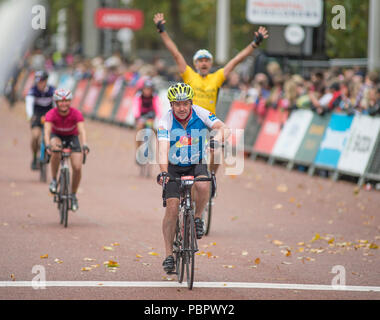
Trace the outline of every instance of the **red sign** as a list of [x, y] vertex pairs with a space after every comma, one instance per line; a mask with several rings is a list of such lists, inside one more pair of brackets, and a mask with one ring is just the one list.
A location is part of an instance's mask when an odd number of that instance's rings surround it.
[[235, 146], [240, 140], [242, 138], [243, 132], [242, 130], [237, 132], [237, 131], [233, 129], [245, 129], [247, 124], [248, 120], [253, 108], [253, 104], [247, 104], [243, 102], [239, 101], [234, 101], [230, 109], [225, 122], [228, 127], [232, 129], [231, 140], [232, 145]]
[[127, 28], [135, 30], [141, 29], [144, 23], [144, 19], [143, 12], [139, 10], [113, 9], [104, 8], [98, 9], [95, 13], [95, 24], [97, 28], [105, 28], [114, 29], [119, 30], [117, 29]]

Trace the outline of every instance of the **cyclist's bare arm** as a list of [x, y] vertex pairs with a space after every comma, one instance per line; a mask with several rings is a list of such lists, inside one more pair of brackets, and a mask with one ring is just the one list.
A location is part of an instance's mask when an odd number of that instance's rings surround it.
[[[224, 68], [224, 75], [226, 79], [229, 75], [237, 65], [250, 55], [252, 54], [256, 47], [255, 46], [254, 42], [252, 42], [227, 63]], [[260, 27], [257, 32], [254, 33], [257, 37], [259, 32], [260, 33], [264, 39], [268, 38], [268, 33], [265, 27]]]
[[[178, 67], [178, 70], [180, 74], [184, 73], [186, 68], [187, 64], [183, 56], [178, 49], [176, 45], [170, 37], [166, 31], [164, 31], [160, 33], [161, 39], [162, 39], [164, 44], [167, 48], [173, 57]], [[162, 24], [165, 24], [166, 22], [164, 18], [164, 14], [162, 13], [156, 13], [154, 16], [153, 20], [156, 26], [157, 24], [160, 20]]]
[[77, 125], [78, 130], [80, 139], [81, 139], [81, 144], [83, 145], [87, 145], [87, 140], [86, 133], [84, 125], [84, 122], [78, 122]]
[[[160, 172], [168, 172], [168, 158], [170, 146], [170, 141], [163, 140], [159, 140], [158, 143], [158, 161], [160, 169]], [[160, 184], [162, 184], [162, 180], [161, 179]]]
[[212, 127], [212, 132], [217, 134], [214, 135], [214, 140], [221, 142], [223, 142], [227, 140], [231, 134], [231, 130], [226, 124], [221, 121], [217, 121]]
[[[45, 122], [44, 125], [44, 141], [46, 146], [50, 145], [50, 139], [52, 124], [51, 122]], [[47, 151], [50, 155], [50, 150], [48, 150]]]

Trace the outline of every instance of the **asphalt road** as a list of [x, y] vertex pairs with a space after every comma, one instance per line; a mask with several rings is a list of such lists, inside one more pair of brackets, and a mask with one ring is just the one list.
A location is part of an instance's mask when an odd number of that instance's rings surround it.
[[[210, 235], [199, 241], [200, 252], [196, 256], [195, 286], [192, 291], [180, 286], [163, 272], [161, 264], [165, 257], [161, 228], [163, 213], [160, 188], [155, 182], [155, 178], [140, 178], [134, 159], [134, 134], [131, 130], [94, 121], [85, 120], [91, 152], [83, 169], [83, 177], [78, 195], [80, 209], [74, 213], [70, 212], [68, 229], [59, 224], [58, 212], [48, 191], [48, 185], [38, 181], [38, 173], [30, 170], [31, 154], [29, 145], [30, 129], [25, 117], [24, 106], [21, 102], [11, 111], [3, 100], [0, 109], [0, 299], [22, 300], [29, 299], [90, 300], [94, 299], [177, 300], [247, 300], [370, 299], [380, 300], [380, 292], [368, 287], [380, 288], [380, 263], [379, 259], [380, 233], [380, 191], [357, 190], [355, 183], [343, 181], [336, 182], [296, 171], [288, 171], [280, 165], [271, 166], [262, 161], [245, 160], [243, 175], [225, 176], [222, 170], [218, 173], [218, 192]], [[31, 280], [42, 279], [44, 275], [47, 282], [46, 289], [36, 289], [30, 286]], [[117, 262], [118, 268], [108, 268], [105, 264], [108, 260]], [[52, 281], [64, 281], [68, 286], [60, 285]], [[332, 290], [332, 284], [341, 285]], [[159, 172], [155, 166], [154, 176]], [[88, 286], [91, 280], [95, 287]]]

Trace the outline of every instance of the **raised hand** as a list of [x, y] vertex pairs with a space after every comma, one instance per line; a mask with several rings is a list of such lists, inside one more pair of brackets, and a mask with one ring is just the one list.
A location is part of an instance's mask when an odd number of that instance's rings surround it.
[[156, 13], [154, 16], [153, 20], [158, 30], [158, 32], [163, 32], [164, 30], [164, 25], [166, 22], [166, 20], [164, 18], [164, 14], [162, 13]]
[[265, 39], [269, 37], [269, 35], [267, 29], [264, 27], [260, 26], [258, 30], [254, 34], [254, 41], [253, 41], [256, 46], [259, 46], [261, 42]]

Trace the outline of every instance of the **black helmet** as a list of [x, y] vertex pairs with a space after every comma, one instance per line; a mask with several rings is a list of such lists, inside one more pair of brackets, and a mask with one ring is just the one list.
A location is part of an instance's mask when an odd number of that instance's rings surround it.
[[37, 71], [35, 74], [35, 80], [36, 84], [38, 82], [47, 80], [49, 76], [47, 72], [42, 70], [41, 71]]

